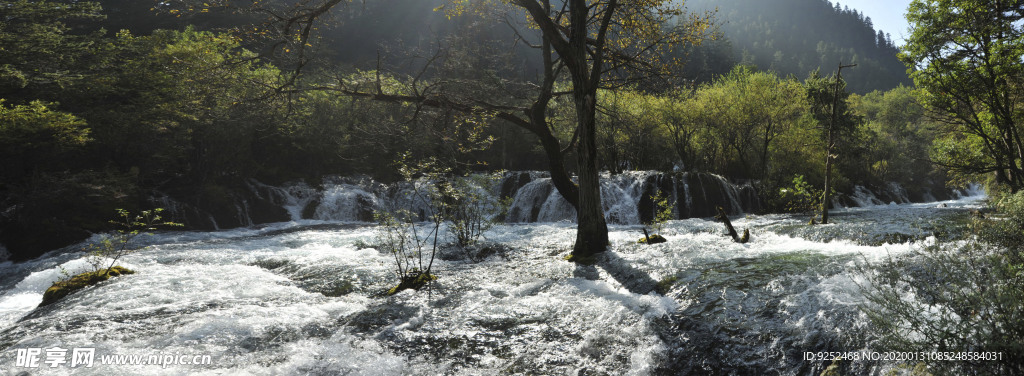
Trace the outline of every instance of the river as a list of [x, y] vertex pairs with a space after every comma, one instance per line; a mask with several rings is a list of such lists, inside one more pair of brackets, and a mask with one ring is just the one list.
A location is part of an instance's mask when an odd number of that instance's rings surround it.
[[[871, 350], [867, 318], [859, 311], [867, 281], [858, 267], [888, 262], [926, 244], [980, 205], [981, 195], [951, 201], [841, 209], [832, 213], [833, 224], [808, 226], [806, 215], [736, 215], [732, 223], [739, 229], [751, 229], [751, 242], [737, 245], [726, 236], [720, 222], [697, 218], [670, 221], [663, 232], [669, 242], [650, 246], [635, 243], [643, 235], [638, 225], [610, 225], [611, 248], [593, 267], [564, 262], [574, 238], [573, 222], [499, 224], [484, 234], [491, 253], [481, 261], [470, 261], [458, 248], [446, 247], [433, 268], [438, 278], [428, 290], [382, 296], [395, 282], [392, 256], [375, 250], [375, 225], [324, 220], [299, 220], [221, 231], [160, 233], [141, 238], [148, 248], [126, 256], [118, 263], [138, 272], [82, 290], [50, 306], [36, 308], [45, 289], [61, 276], [61, 269], [74, 273], [88, 269], [85, 254], [72, 247], [26, 263], [0, 263], [0, 374], [249, 374], [253, 375], [538, 374], [636, 375], [653, 374], [818, 374], [828, 363], [802, 360], [804, 352]], [[37, 368], [18, 364], [30, 349], [54, 349], [91, 349], [95, 352], [94, 367], [47, 364], [44, 350]], [[210, 364], [119, 365], [99, 364], [114, 356], [147, 358], [151, 355]], [[882, 372], [893, 365], [866, 362], [854, 366], [858, 373]]]

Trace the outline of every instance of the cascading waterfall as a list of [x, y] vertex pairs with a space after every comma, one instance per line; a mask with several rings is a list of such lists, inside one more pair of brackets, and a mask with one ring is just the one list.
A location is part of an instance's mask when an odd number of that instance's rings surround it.
[[[930, 188], [922, 191], [916, 201], [907, 189], [898, 183], [890, 182], [884, 188], [873, 190], [861, 185], [856, 185], [852, 194], [847, 196], [839, 195], [833, 198], [833, 207], [867, 207], [903, 204], [918, 202], [930, 202], [941, 201]], [[978, 184], [971, 184], [964, 188], [950, 188], [947, 193], [942, 194], [942, 197], [957, 199], [982, 196], [985, 194], [982, 186]]]
[[[150, 197], [150, 201], [155, 207], [162, 208], [166, 211], [164, 217], [168, 220], [179, 223], [189, 223], [199, 227], [208, 224], [210, 228], [217, 230], [221, 229], [213, 215], [209, 213], [205, 213], [201, 210], [192, 205], [176, 200], [168, 195], [161, 192], [153, 192]], [[196, 222], [207, 222], [200, 224], [196, 224]]]
[[[216, 229], [287, 220], [295, 221], [310, 220], [350, 222], [374, 222], [374, 211], [384, 208], [409, 210], [415, 219], [426, 220], [431, 204], [414, 192], [422, 192], [430, 182], [424, 181], [383, 184], [366, 177], [326, 177], [317, 189], [301, 181], [274, 187], [252, 180], [245, 184], [250, 193], [233, 195], [233, 213], [221, 213], [217, 218], [234, 221], [234, 225], [223, 225], [214, 218], [216, 213], [205, 212], [192, 205], [175, 200], [166, 194], [155, 193], [152, 200], [156, 206], [167, 208], [175, 221]], [[721, 176], [706, 173], [638, 171], [612, 175], [605, 173], [601, 180], [602, 203], [606, 219], [610, 224], [638, 224], [651, 220], [656, 210], [652, 197], [659, 192], [670, 198], [675, 219], [713, 217], [719, 206], [732, 215], [760, 212], [761, 208], [758, 194], [751, 184], [736, 184]], [[546, 172], [509, 172], [504, 175], [487, 194], [495, 198], [511, 197], [511, 205], [503, 221], [511, 223], [521, 223], [575, 221], [575, 209], [559, 194]], [[895, 182], [878, 190], [856, 185], [851, 196], [837, 195], [833, 197], [833, 207], [856, 206], [863, 207], [914, 202], [907, 190]], [[282, 218], [264, 216], [256, 219], [257, 204], [265, 211], [268, 205], [284, 211]], [[978, 195], [980, 187], [972, 186], [965, 190], [953, 190], [954, 198]], [[915, 196], [918, 201], [936, 201], [930, 190]]]
[[854, 186], [854, 191], [850, 198], [860, 207], [867, 207], [881, 205], [886, 204], [876, 197], [875, 194], [870, 191], [865, 187], [860, 185]]
[[277, 187], [264, 184], [254, 180], [248, 180], [248, 187], [260, 198], [266, 199], [283, 208], [287, 211], [292, 221], [298, 221], [303, 219], [303, 211], [305, 207], [318, 198], [319, 192], [304, 182], [297, 182], [288, 184], [282, 187]]
[[254, 222], [252, 218], [249, 202], [246, 200], [243, 199], [235, 201], [235, 205], [237, 213], [237, 217], [243, 226], [253, 226]]
[[899, 184], [894, 182], [887, 183], [887, 190], [890, 195], [894, 198], [894, 201], [890, 201], [890, 204], [899, 204], [910, 203], [911, 201], [906, 190], [903, 186]]
[[314, 218], [322, 220], [355, 222], [356, 221], [368, 222], [373, 221], [372, 208], [378, 207], [377, 197], [360, 187], [348, 184], [337, 184], [326, 187], [320, 194], [319, 203], [314, 212]]

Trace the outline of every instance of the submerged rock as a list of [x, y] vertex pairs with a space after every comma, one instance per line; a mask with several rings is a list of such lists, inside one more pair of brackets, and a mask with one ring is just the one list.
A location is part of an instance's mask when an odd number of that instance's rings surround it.
[[55, 282], [52, 286], [45, 291], [39, 307], [45, 306], [51, 304], [68, 295], [83, 288], [97, 284], [110, 278], [126, 274], [134, 274], [134, 271], [120, 266], [115, 266], [111, 268], [82, 273], [74, 276], [67, 280]]

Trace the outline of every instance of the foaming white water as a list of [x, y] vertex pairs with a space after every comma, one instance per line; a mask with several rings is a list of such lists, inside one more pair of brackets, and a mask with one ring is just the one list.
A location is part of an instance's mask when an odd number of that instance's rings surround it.
[[304, 182], [297, 182], [286, 185], [282, 187], [276, 187], [264, 184], [251, 179], [248, 183], [251, 189], [257, 196], [262, 197], [266, 194], [269, 200], [284, 208], [289, 214], [291, 220], [298, 221], [302, 219], [302, 214], [305, 207], [311, 202], [319, 197], [319, 192]]
[[869, 190], [865, 186], [856, 185], [854, 188], [854, 192], [851, 196], [851, 199], [856, 202], [859, 207], [867, 207], [880, 205], [884, 205], [885, 203], [879, 199]]
[[[44, 290], [61, 275], [60, 266], [72, 272], [89, 268], [83, 254], [52, 255], [26, 264], [0, 264], [0, 315], [0, 372], [16, 374], [27, 369], [14, 366], [18, 348], [91, 347], [100, 355], [210, 354], [213, 364], [200, 366], [96, 366], [90, 369], [55, 368], [42, 370], [47, 374], [357, 374], [361, 375], [534, 373], [539, 374], [620, 374], [699, 373], [711, 366], [724, 373], [765, 372], [783, 374], [821, 373], [819, 364], [794, 362], [802, 350], [856, 350], [867, 345], [850, 339], [866, 322], [856, 307], [864, 302], [858, 282], [865, 282], [853, 266], [858, 262], [881, 263], [932, 240], [927, 225], [976, 204], [952, 200], [944, 209], [928, 203], [837, 210], [833, 225], [807, 226], [800, 216], [775, 215], [735, 217], [734, 226], [751, 231], [751, 242], [737, 245], [726, 236], [721, 223], [698, 219], [671, 221], [663, 231], [668, 243], [646, 246], [635, 243], [643, 234], [636, 225], [611, 225], [611, 249], [592, 266], [563, 262], [576, 236], [571, 222], [498, 225], [484, 235], [498, 251], [480, 263], [461, 258], [436, 259], [434, 273], [439, 276], [430, 293], [407, 291], [388, 297], [380, 295], [395, 283], [391, 256], [373, 246], [375, 226], [308, 220], [226, 231], [163, 233], [141, 239], [150, 248], [125, 256], [119, 263], [138, 272], [82, 290], [51, 306], [35, 309]], [[888, 235], [895, 232], [916, 238], [915, 243]]]
[[341, 184], [328, 187], [322, 192], [319, 204], [315, 211], [314, 218], [322, 220], [345, 221], [351, 222], [358, 221], [367, 221], [366, 215], [374, 210], [378, 204], [376, 196], [357, 186], [346, 184]]

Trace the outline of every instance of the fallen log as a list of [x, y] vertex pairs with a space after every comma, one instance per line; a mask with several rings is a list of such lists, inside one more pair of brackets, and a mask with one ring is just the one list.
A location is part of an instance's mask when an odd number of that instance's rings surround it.
[[717, 207], [718, 214], [715, 218], [722, 221], [725, 225], [729, 235], [730, 235], [735, 242], [740, 243], [745, 243], [749, 241], [749, 228], [744, 233], [742, 239], [736, 231], [724, 210], [721, 206]]

